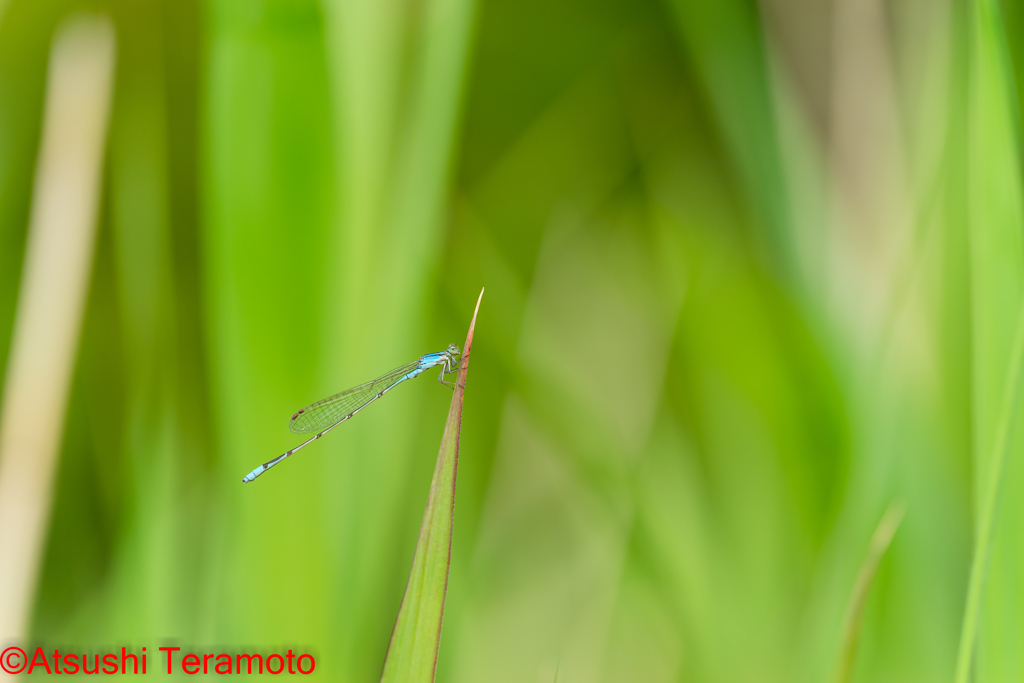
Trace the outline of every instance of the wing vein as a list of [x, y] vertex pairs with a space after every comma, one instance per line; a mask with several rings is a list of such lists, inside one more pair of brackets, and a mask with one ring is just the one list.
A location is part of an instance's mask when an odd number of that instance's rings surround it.
[[292, 417], [289, 426], [290, 430], [295, 433], [306, 433], [322, 431], [346, 419], [400, 382], [404, 376], [418, 367], [421, 361], [417, 360], [399, 367], [373, 380], [356, 386], [334, 395], [315, 402], [296, 412]]

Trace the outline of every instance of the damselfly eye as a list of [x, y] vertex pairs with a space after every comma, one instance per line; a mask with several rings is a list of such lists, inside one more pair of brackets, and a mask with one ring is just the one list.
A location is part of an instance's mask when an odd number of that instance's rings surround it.
[[448, 353], [454, 355], [460, 355], [460, 351], [459, 347], [454, 344], [450, 344], [447, 350]]

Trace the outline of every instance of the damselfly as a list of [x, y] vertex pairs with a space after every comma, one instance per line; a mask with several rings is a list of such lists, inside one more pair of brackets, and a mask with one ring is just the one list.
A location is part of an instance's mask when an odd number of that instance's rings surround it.
[[444, 351], [425, 355], [417, 360], [397, 368], [375, 379], [314, 403], [298, 411], [291, 417], [290, 426], [291, 431], [297, 433], [317, 432], [314, 436], [296, 447], [258, 467], [244, 477], [243, 483], [251, 482], [267, 470], [314, 441], [349, 419], [372, 402], [380, 398], [395, 386], [406, 380], [415, 378], [429, 368], [440, 366], [439, 382], [454, 388], [454, 384], [444, 381], [444, 375], [456, 373], [461, 356], [459, 348], [453, 344]]

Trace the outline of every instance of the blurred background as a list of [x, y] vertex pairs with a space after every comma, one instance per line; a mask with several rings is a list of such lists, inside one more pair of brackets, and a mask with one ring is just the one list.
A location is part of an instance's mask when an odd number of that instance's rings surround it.
[[[442, 682], [952, 681], [979, 518], [994, 510], [987, 584], [979, 594], [975, 681], [1024, 678], [1024, 432], [1019, 434], [1014, 340], [1024, 296], [1020, 94], [1014, 78], [1024, 67], [1024, 3], [1019, 0], [189, 0], [6, 0], [0, 3], [0, 374], [5, 427], [53, 441], [53, 463], [26, 488], [0, 482], [5, 528], [26, 537], [0, 568], [0, 584], [17, 587], [8, 635], [72, 649], [174, 644], [193, 651], [299, 649], [315, 654], [319, 680], [377, 681], [408, 573], [451, 393], [429, 380], [411, 383], [253, 484], [239, 483], [248, 470], [299, 443], [286, 424], [295, 409], [453, 342], [461, 345], [479, 289], [484, 286], [465, 403], [449, 588], [436, 678]], [[81, 11], [108, 17], [116, 53], [97, 68], [96, 180], [83, 214], [96, 230], [73, 255], [87, 270], [61, 290], [82, 302], [77, 318], [29, 297], [31, 232], [40, 214], [44, 130], [62, 26]], [[67, 319], [67, 367], [47, 362], [58, 397], [18, 413], [19, 326], [32, 312], [52, 324]], [[886, 512], [899, 525], [887, 550], [876, 531]], [[0, 475], [14, 482], [16, 451], [9, 436]], [[39, 282], [58, 282], [58, 271], [40, 256]]]

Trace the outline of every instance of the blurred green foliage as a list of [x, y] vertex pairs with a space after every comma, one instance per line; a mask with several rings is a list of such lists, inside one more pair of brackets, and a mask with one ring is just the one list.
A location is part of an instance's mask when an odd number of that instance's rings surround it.
[[[97, 250], [33, 624], [35, 639], [77, 646], [178, 643], [199, 650], [297, 648], [314, 653], [322, 680], [377, 681], [408, 573], [449, 395], [431, 382], [412, 383], [258, 482], [242, 487], [241, 475], [296, 443], [285, 422], [294, 409], [461, 338], [480, 287], [486, 285], [465, 407], [451, 572], [437, 679], [448, 681], [829, 681], [835, 674], [853, 582], [884, 509], [898, 499], [908, 511], [869, 593], [853, 681], [936, 681], [953, 677], [977, 521], [1024, 290], [1020, 73], [1024, 59], [1021, 0], [835, 2], [650, 0], [324, 0], [7, 0], [0, 8], [0, 360], [6, 359], [18, 290], [50, 39], [59, 20], [77, 10], [110, 12], [118, 29], [118, 64]], [[1012, 436], [996, 514], [989, 579], [980, 600], [975, 680], [1017, 680], [1024, 669], [1020, 653], [1024, 437], [1010, 414]]]

